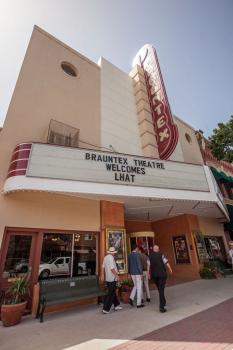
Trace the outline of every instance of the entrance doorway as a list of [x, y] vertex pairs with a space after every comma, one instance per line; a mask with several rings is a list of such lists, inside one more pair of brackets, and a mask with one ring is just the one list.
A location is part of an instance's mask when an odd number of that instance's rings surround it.
[[153, 247], [154, 243], [155, 245], [154, 236], [154, 232], [150, 231], [146, 231], [142, 232], [138, 232], [130, 233], [130, 250], [132, 250], [132, 247], [136, 245], [143, 248], [146, 254], [149, 255], [151, 251], [152, 253]]

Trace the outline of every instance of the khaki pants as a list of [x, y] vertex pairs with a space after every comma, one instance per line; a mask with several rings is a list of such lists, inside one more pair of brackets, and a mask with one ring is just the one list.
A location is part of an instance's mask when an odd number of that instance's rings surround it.
[[150, 299], [149, 281], [149, 276], [147, 275], [149, 275], [148, 271], [143, 271], [143, 276], [142, 291], [142, 299], [143, 297], [143, 286], [145, 287], [146, 295], [147, 298]]

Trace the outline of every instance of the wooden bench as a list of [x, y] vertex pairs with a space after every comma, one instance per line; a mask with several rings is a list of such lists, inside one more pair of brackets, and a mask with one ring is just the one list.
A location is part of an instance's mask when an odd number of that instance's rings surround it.
[[40, 322], [43, 322], [44, 317], [44, 313], [46, 306], [58, 304], [63, 304], [67, 302], [77, 301], [81, 300], [94, 298], [98, 298], [98, 305], [100, 302], [100, 297], [104, 295], [104, 291], [100, 289], [98, 280], [98, 276], [90, 276], [67, 278], [59, 278], [39, 281], [39, 300], [36, 318], [40, 318]]

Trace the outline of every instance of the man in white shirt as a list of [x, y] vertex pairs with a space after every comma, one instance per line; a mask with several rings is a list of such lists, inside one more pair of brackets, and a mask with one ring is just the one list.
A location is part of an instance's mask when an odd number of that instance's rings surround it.
[[231, 241], [229, 242], [229, 246], [230, 250], [229, 248], [229, 255], [231, 260], [232, 268], [233, 271], [233, 241]]
[[114, 311], [121, 310], [122, 308], [116, 294], [117, 285], [118, 277], [118, 272], [114, 256], [117, 252], [114, 247], [110, 247], [108, 251], [106, 252], [108, 253], [104, 258], [102, 266], [103, 271], [102, 276], [103, 276], [105, 272], [105, 279], [108, 290], [106, 295], [104, 299], [104, 303], [102, 312], [105, 314], [109, 314], [112, 305], [114, 305]]

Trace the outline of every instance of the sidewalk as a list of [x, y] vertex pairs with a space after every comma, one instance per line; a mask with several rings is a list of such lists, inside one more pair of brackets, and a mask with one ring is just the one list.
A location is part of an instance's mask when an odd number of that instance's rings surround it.
[[171, 349], [182, 350], [217, 350], [233, 350], [233, 298], [199, 313], [150, 333], [131, 341], [122, 344], [122, 345], [111, 348], [111, 350], [147, 350], [160, 349], [167, 350]]
[[[41, 324], [30, 316], [24, 317], [22, 323], [14, 327], [6, 328], [0, 326], [0, 350], [11, 350], [15, 348], [18, 350], [50, 350], [104, 350], [123, 344], [128, 346], [127, 341], [133, 339], [146, 335], [159, 329], [163, 332], [162, 328], [182, 320], [184, 326], [189, 321], [184, 319], [221, 303], [232, 298], [233, 294], [233, 278], [230, 277], [217, 280], [199, 280], [166, 288], [166, 293], [168, 304], [168, 312], [164, 314], [158, 313], [158, 295], [156, 291], [152, 292], [152, 302], [142, 309], [132, 308], [125, 304], [123, 310], [106, 315], [101, 314], [101, 306], [93, 305], [78, 308], [70, 311], [56, 313], [45, 315], [45, 322]], [[169, 345], [169, 349], [185, 349], [185, 347], [177, 347], [176, 342], [181, 341], [181, 339], [174, 340], [170, 339], [163, 340], [164, 333], [156, 333], [157, 341], [164, 342], [164, 341], [173, 342]], [[228, 309], [222, 313], [221, 320], [222, 324], [229, 324], [228, 310], [233, 320], [233, 314], [230, 304], [226, 304]], [[146, 350], [157, 349], [166, 349], [167, 344], [163, 343], [162, 347], [148, 347], [147, 343], [140, 347], [132, 348], [133, 350], [140, 349]], [[204, 322], [207, 329], [212, 317]], [[180, 335], [183, 325], [179, 330], [174, 332]], [[186, 328], [184, 335], [190, 336]], [[198, 350], [203, 348], [197, 347], [191, 348]], [[229, 338], [225, 343], [229, 344]], [[146, 341], [146, 336], [142, 339]], [[221, 348], [215, 347], [215, 349], [223, 349]], [[125, 347], [124, 350], [129, 348]]]

